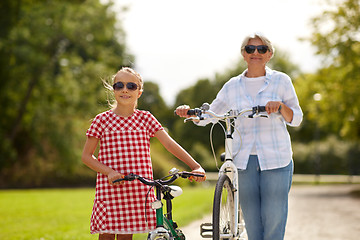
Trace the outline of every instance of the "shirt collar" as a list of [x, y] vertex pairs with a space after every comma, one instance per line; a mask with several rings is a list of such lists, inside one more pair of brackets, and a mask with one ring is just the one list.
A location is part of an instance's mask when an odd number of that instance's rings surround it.
[[[268, 67], [266, 65], [265, 69], [266, 73], [265, 75], [266, 79], [266, 82], [270, 81], [272, 75], [274, 71]], [[245, 77], [246, 72], [249, 70], [247, 69], [243, 71], [240, 75], [240, 80], [244, 77]]]

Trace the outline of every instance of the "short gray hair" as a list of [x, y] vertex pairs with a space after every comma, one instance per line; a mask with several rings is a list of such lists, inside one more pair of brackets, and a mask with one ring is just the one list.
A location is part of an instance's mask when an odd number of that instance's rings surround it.
[[260, 33], [254, 33], [245, 37], [242, 43], [241, 48], [241, 54], [243, 54], [245, 50], [245, 47], [251, 39], [254, 39], [259, 38], [263, 43], [265, 45], [269, 48], [269, 51], [273, 53], [272, 57], [273, 56], [275, 52], [275, 49], [272, 44], [270, 40], [262, 34]]

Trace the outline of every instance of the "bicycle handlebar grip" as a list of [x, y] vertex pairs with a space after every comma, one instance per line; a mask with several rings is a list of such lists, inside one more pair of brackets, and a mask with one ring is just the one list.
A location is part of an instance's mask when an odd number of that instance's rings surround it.
[[135, 176], [134, 174], [130, 174], [125, 176], [124, 177], [124, 178], [117, 179], [112, 182], [114, 183], [124, 181], [131, 181], [135, 180]]
[[197, 108], [193, 109], [189, 109], [187, 113], [187, 115], [193, 116], [191, 115], [196, 115], [202, 112], [201, 109]]
[[119, 178], [121, 179], [117, 179], [112, 182], [114, 183], [120, 182], [126, 180], [125, 178], [124, 178]]
[[196, 115], [195, 109], [191, 109], [189, 110], [188, 110], [187, 114], [191, 116], [192, 115]]
[[187, 172], [183, 171], [185, 172], [181, 172], [181, 177], [186, 178], [188, 178], [192, 176], [195, 177], [203, 177], [206, 175], [202, 174], [195, 173], [189, 172]]
[[266, 110], [265, 106], [258, 106], [259, 113], [260, 112], [266, 112]]
[[192, 173], [191, 176], [198, 177], [205, 177], [205, 175], [203, 174], [198, 174]]
[[[193, 109], [189, 109], [187, 113], [187, 115], [193, 116], [191, 115], [198, 115], [196, 114], [201, 113], [201, 110], [197, 108]], [[176, 115], [176, 110], [174, 110], [174, 114], [176, 117], [177, 113]]]

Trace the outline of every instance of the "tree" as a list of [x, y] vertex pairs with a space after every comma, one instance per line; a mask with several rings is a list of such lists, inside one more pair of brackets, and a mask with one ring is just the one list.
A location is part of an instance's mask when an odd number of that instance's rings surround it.
[[160, 122], [160, 123], [168, 128], [171, 124], [171, 119], [172, 118], [168, 117], [173, 115], [172, 110], [170, 110], [161, 96], [159, 91], [159, 87], [156, 83], [149, 81], [145, 81], [144, 84], [144, 90], [140, 99], [139, 98], [138, 108], [144, 110], [150, 111]]
[[349, 140], [360, 140], [360, 112], [359, 110], [360, 98], [358, 91], [360, 84], [360, 13], [360, 2], [357, 0], [347, 0], [339, 2], [335, 9], [327, 11], [312, 20], [312, 24], [313, 34], [309, 40], [317, 49], [317, 54], [322, 56], [324, 65], [315, 75], [309, 78], [303, 78], [299, 84], [308, 86], [312, 85], [312, 91], [308, 91], [308, 95], [303, 97], [302, 102], [306, 98], [310, 99], [316, 93], [320, 93], [322, 97], [320, 102], [310, 101], [308, 107], [313, 110], [318, 106], [320, 112], [317, 116], [319, 124], [324, 132], [335, 134]]
[[[50, 1], [20, 0], [13, 3], [7, 2], [1, 6], [8, 7], [11, 15], [11, 25], [0, 39], [0, 59], [3, 64], [1, 73], [2, 85], [0, 92], [0, 103], [2, 107], [3, 118], [0, 122], [0, 147], [1, 155], [0, 164], [1, 182], [9, 182], [20, 183], [25, 170], [30, 180], [29, 184], [38, 185], [41, 178], [47, 177], [49, 182], [55, 178], [62, 178], [78, 169], [84, 134], [91, 118], [101, 110], [106, 109], [105, 93], [100, 78], [109, 76], [122, 66], [127, 66], [133, 61], [133, 57], [125, 51], [125, 34], [122, 30], [111, 8], [112, 4], [100, 4], [99, 0], [75, 1]], [[121, 10], [116, 14], [122, 14]], [[3, 20], [1, 24], [7, 23]]]

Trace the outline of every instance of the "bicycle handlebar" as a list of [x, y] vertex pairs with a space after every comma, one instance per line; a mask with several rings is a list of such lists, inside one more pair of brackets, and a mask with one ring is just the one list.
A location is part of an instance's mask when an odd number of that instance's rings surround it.
[[262, 112], [266, 112], [266, 110], [265, 106], [256, 106], [250, 109], [244, 109], [240, 111], [232, 110], [226, 113], [222, 114], [217, 114], [212, 111], [205, 105], [206, 107], [205, 108], [201, 107], [202, 108], [189, 109], [187, 113], [187, 115], [192, 116], [197, 116], [195, 117], [190, 117], [185, 119], [184, 122], [198, 120], [204, 120], [205, 118], [202, 114], [206, 114], [212, 118], [220, 119], [224, 119], [235, 118], [244, 114], [245, 113], [250, 112], [252, 113], [246, 116], [246, 117], [250, 118], [263, 117], [268, 117], [267, 115], [259, 114]]
[[122, 178], [114, 180], [113, 183], [124, 181], [132, 181], [136, 179], [137, 179], [141, 182], [146, 185], [152, 186], [161, 185], [166, 185], [170, 184], [180, 177], [184, 178], [195, 177], [202, 177], [206, 176], [204, 174], [200, 174], [183, 171], [182, 172], [178, 172], [171, 174], [168, 176], [166, 177], [170, 177], [171, 175], [171, 178], [167, 180], [159, 179], [156, 180], [145, 178], [139, 175], [132, 173], [131, 173], [127, 175]]
[[257, 108], [259, 112], [266, 112], [266, 107], [264, 106], [258, 106], [256, 107], [253, 108], [254, 111], [254, 108]]
[[198, 108], [194, 108], [196, 109], [189, 109], [187, 113], [189, 115], [197, 115], [202, 113], [202, 110]]

